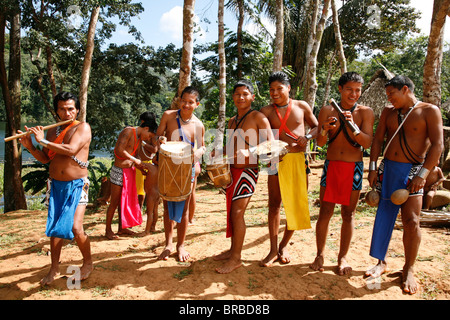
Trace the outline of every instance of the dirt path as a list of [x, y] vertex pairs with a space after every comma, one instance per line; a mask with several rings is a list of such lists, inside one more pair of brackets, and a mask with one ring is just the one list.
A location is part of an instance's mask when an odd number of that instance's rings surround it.
[[[161, 215], [157, 225], [157, 233], [144, 237], [124, 237], [109, 242], [104, 236], [106, 206], [86, 215], [85, 228], [90, 237], [95, 268], [89, 279], [81, 282], [81, 289], [69, 290], [66, 277], [58, 278], [51, 286], [40, 288], [39, 281], [47, 272], [50, 264], [49, 249], [49, 239], [45, 237], [46, 211], [15, 212], [0, 215], [0, 299], [74, 300], [79, 299], [150, 299], [154, 300], [167, 299], [239, 299], [253, 300], [350, 299], [374, 300], [383, 299], [437, 299], [444, 300], [450, 298], [449, 262], [449, 230], [442, 228], [423, 228], [423, 237], [416, 268], [417, 278], [421, 286], [421, 292], [413, 296], [403, 294], [400, 288], [399, 272], [403, 265], [402, 229], [398, 228], [394, 231], [387, 260], [391, 270], [378, 281], [368, 282], [363, 276], [365, 270], [376, 262], [368, 254], [375, 211], [362, 202], [357, 211], [354, 237], [348, 259], [353, 269], [352, 276], [338, 276], [335, 272], [336, 261], [339, 245], [340, 217], [337, 213], [331, 222], [324, 273], [316, 272], [308, 267], [315, 257], [315, 234], [314, 229], [319, 209], [314, 203], [318, 195], [318, 183], [321, 172], [320, 161], [313, 166], [310, 178], [310, 210], [313, 229], [295, 232], [289, 247], [292, 263], [285, 265], [276, 262], [272, 268], [261, 268], [258, 263], [268, 253], [269, 245], [267, 225], [267, 176], [261, 176], [254, 196], [246, 213], [247, 232], [243, 252], [243, 266], [230, 274], [222, 275], [215, 272], [215, 268], [221, 264], [211, 257], [229, 248], [230, 240], [225, 238], [225, 196], [204, 183], [199, 185], [195, 225], [189, 227], [186, 246], [193, 258], [190, 263], [179, 263], [173, 255], [166, 261], [158, 261], [157, 257], [163, 249], [164, 241]], [[68, 267], [72, 265], [81, 266], [81, 256], [75, 243], [67, 243], [62, 250], [61, 273], [69, 276]], [[117, 230], [117, 220], [114, 220], [113, 230]], [[134, 231], [142, 231], [145, 226], [139, 226]]]

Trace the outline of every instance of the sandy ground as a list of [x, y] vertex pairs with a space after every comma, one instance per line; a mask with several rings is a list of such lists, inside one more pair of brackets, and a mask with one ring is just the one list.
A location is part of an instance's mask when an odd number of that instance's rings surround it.
[[[269, 246], [267, 222], [267, 176], [261, 176], [257, 188], [246, 213], [247, 232], [242, 255], [243, 266], [229, 274], [219, 274], [214, 270], [222, 262], [213, 260], [213, 256], [229, 248], [230, 240], [225, 237], [225, 197], [205, 182], [199, 184], [195, 225], [189, 226], [186, 246], [192, 257], [189, 263], [178, 262], [174, 254], [166, 261], [156, 260], [164, 247], [164, 236], [160, 205], [160, 216], [155, 233], [145, 237], [124, 237], [109, 242], [104, 236], [106, 207], [88, 211], [85, 218], [85, 229], [90, 237], [95, 268], [90, 277], [81, 282], [81, 288], [69, 290], [67, 277], [73, 274], [69, 266], [81, 266], [81, 256], [75, 243], [67, 242], [63, 247], [61, 259], [61, 277], [49, 286], [41, 287], [38, 281], [45, 276], [50, 265], [49, 240], [45, 235], [46, 211], [20, 211], [0, 215], [0, 300], [79, 300], [92, 299], [139, 300], [143, 299], [162, 300], [223, 300], [335, 300], [339, 299], [360, 300], [413, 300], [434, 299], [445, 300], [450, 298], [449, 245], [449, 230], [445, 228], [422, 228], [423, 238], [416, 266], [416, 275], [422, 289], [415, 295], [404, 294], [400, 288], [400, 274], [404, 261], [401, 226], [396, 227], [392, 238], [387, 260], [390, 270], [380, 278], [368, 280], [363, 277], [365, 271], [377, 261], [368, 255], [375, 210], [361, 201], [356, 215], [355, 232], [348, 260], [354, 271], [350, 276], [337, 276], [336, 271], [336, 260], [339, 248], [340, 230], [340, 217], [338, 209], [331, 222], [324, 273], [314, 271], [308, 267], [316, 255], [314, 227], [320, 210], [314, 201], [318, 196], [318, 186], [321, 170], [319, 161], [314, 164], [310, 180], [310, 201], [312, 229], [295, 232], [289, 246], [292, 262], [284, 265], [277, 262], [270, 268], [259, 267], [259, 262], [268, 252]], [[132, 229], [138, 232], [145, 230], [143, 225]], [[117, 219], [114, 219], [113, 230], [117, 230]], [[286, 222], [282, 215], [282, 232]]]

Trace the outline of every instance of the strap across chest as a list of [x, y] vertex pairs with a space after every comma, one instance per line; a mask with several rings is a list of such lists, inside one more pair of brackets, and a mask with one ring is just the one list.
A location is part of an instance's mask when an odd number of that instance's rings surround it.
[[298, 136], [291, 132], [286, 123], [290, 115], [292, 108], [292, 99], [290, 99], [285, 115], [282, 117], [279, 111], [277, 106], [273, 103], [274, 110], [275, 110], [280, 122], [280, 126], [276, 135], [276, 139], [278, 139], [280, 135], [283, 131], [290, 135], [296, 139], [298, 139]]

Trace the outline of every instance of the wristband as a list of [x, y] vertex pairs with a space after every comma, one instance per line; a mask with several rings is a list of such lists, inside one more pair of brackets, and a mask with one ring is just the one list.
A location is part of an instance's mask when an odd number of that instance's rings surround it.
[[41, 139], [39, 142], [40, 145], [44, 147], [47, 147], [50, 142], [49, 141], [45, 139]]
[[369, 171], [376, 171], [377, 169], [377, 162], [375, 161], [370, 161], [369, 166]]
[[417, 175], [419, 177], [425, 180], [430, 172], [431, 171], [425, 168], [423, 166], [419, 171]]

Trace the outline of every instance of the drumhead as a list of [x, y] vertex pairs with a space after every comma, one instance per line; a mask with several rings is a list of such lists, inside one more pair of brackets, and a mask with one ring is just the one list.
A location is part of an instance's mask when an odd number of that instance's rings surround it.
[[167, 155], [174, 156], [187, 156], [191, 154], [191, 145], [188, 143], [180, 141], [170, 141], [160, 145], [160, 152], [161, 152]]

